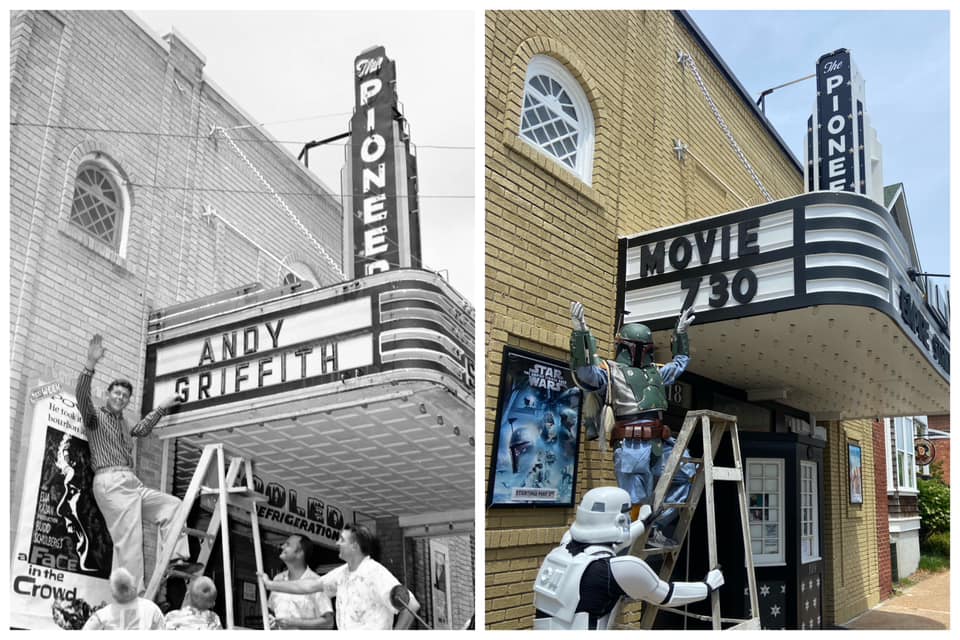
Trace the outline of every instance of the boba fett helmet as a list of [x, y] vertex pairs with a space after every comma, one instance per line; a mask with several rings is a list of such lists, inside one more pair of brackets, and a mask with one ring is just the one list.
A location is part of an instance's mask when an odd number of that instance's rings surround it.
[[645, 324], [635, 323], [630, 323], [622, 326], [615, 336], [616, 354], [618, 360], [623, 353], [629, 354], [630, 365], [639, 367], [646, 366], [653, 362], [654, 343], [651, 330]]

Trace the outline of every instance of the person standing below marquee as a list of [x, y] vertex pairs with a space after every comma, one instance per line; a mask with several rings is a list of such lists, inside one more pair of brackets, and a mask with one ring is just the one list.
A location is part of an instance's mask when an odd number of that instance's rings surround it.
[[[419, 604], [411, 592], [408, 606], [402, 610], [396, 609], [391, 602], [390, 593], [400, 583], [385, 567], [371, 557], [376, 543], [376, 537], [364, 525], [346, 524], [337, 543], [340, 557], [347, 563], [316, 579], [281, 582], [268, 580], [264, 574], [258, 574], [267, 589], [283, 593], [305, 594], [323, 591], [336, 599], [336, 620], [338, 630], [371, 630], [408, 629], [413, 621], [412, 611], [419, 610]], [[395, 625], [394, 616], [399, 613]]]
[[[333, 609], [330, 599], [322, 592], [317, 592], [306, 595], [299, 595], [275, 592], [270, 595], [268, 605], [273, 614], [269, 627], [276, 629], [331, 629], [333, 625]], [[286, 570], [279, 573], [273, 580], [280, 582], [318, 579], [321, 577], [309, 568], [308, 561], [312, 547], [310, 540], [301, 535], [295, 534], [288, 537], [281, 548], [280, 558], [286, 566]]]
[[206, 576], [199, 576], [192, 581], [189, 588], [189, 604], [185, 602], [180, 609], [168, 612], [165, 617], [165, 630], [222, 630], [222, 626], [219, 616], [212, 610], [216, 603], [218, 593], [213, 580]]
[[[672, 384], [687, 367], [689, 360], [689, 340], [687, 329], [694, 319], [692, 306], [682, 311], [672, 339], [673, 361], [662, 366], [655, 364], [652, 333], [647, 326], [637, 323], [625, 324], [615, 336], [616, 350], [615, 360], [603, 360], [597, 355], [596, 340], [587, 328], [583, 304], [574, 301], [570, 308], [573, 331], [571, 335], [571, 367], [575, 383], [585, 392], [597, 394], [605, 399], [604, 433], [599, 437], [607, 438], [614, 449], [614, 464], [618, 485], [628, 493], [633, 505], [633, 519], [636, 520], [640, 504], [649, 504], [657, 481], [674, 443], [670, 429], [662, 421], [663, 412], [669, 407], [664, 386]], [[669, 502], [685, 502], [696, 466], [688, 463], [681, 466], [669, 494]], [[661, 530], [674, 521], [677, 514], [675, 508], [658, 515], [652, 526], [649, 542], [652, 546], [672, 546], [677, 544], [665, 536]], [[609, 423], [612, 412], [612, 429]]]
[[92, 613], [84, 625], [82, 630], [165, 630], [164, 616], [158, 606], [151, 601], [138, 596], [137, 584], [133, 575], [123, 567], [113, 569], [109, 579], [111, 591], [114, 602]]
[[[147, 520], [158, 525], [163, 538], [181, 503], [176, 497], [145, 487], [133, 472], [132, 437], [147, 437], [161, 418], [180, 401], [178, 395], [171, 395], [130, 429], [122, 413], [129, 403], [134, 388], [128, 380], [116, 379], [108, 385], [106, 404], [98, 409], [94, 407], [91, 397], [91, 383], [95, 368], [106, 352], [101, 335], [95, 334], [89, 344], [86, 365], [78, 378], [76, 395], [88, 438], [91, 466], [94, 470], [93, 491], [95, 500], [103, 516], [113, 543], [113, 567], [124, 567], [134, 576], [140, 594], [144, 591], [143, 538], [142, 520]], [[181, 571], [194, 574], [201, 566], [189, 563], [189, 545], [184, 533], [176, 541], [171, 564]]]

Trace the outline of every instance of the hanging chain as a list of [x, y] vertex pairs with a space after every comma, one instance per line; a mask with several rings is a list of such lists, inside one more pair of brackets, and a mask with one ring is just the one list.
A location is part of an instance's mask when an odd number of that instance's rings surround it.
[[346, 275], [337, 263], [291, 209], [277, 192], [268, 182], [262, 173], [254, 165], [245, 153], [230, 136], [224, 127], [216, 126], [211, 133], [219, 132], [230, 144], [235, 151], [253, 172], [299, 229], [311, 242], [342, 280], [346, 280]]
[[692, 56], [682, 51], [678, 51], [678, 63], [690, 68], [718, 123], [734, 151], [749, 174], [768, 203], [774, 200], [765, 188], [756, 172], [735, 139], [720, 113], [703, 80]]

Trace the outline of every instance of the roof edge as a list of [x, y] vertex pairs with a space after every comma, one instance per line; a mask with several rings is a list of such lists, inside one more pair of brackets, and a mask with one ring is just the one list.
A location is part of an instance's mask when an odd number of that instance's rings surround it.
[[781, 147], [789, 159], [792, 160], [798, 172], [803, 173], [803, 165], [794, 155], [789, 147], [755, 103], [749, 93], [736, 77], [710, 42], [699, 28], [686, 10], [672, 10], [672, 12], [699, 42], [723, 74], [734, 87], [744, 101], [775, 140]]

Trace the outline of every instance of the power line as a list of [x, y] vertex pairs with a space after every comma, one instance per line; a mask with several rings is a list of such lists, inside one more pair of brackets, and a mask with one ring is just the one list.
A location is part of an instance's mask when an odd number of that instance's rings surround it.
[[[172, 191], [223, 193], [251, 195], [264, 195], [271, 196], [275, 192], [258, 190], [203, 187], [189, 187], [158, 185], [150, 185], [141, 183], [127, 182], [129, 186], [148, 189]], [[344, 194], [308, 192], [295, 192], [276, 191], [278, 195], [323, 197], [343, 197]], [[474, 195], [428, 195], [418, 194], [417, 197], [428, 199], [475, 199]], [[384, 198], [399, 199], [408, 198], [410, 194], [399, 194], [395, 196], [388, 196], [384, 194]]]
[[[10, 122], [11, 126], [46, 128], [94, 133], [105, 133], [127, 135], [137, 135], [181, 139], [209, 139], [208, 135], [181, 134], [175, 133], [120, 129], [89, 127], [28, 122]], [[310, 141], [296, 140], [282, 140], [266, 138], [232, 138], [236, 141], [258, 143], [290, 144], [303, 145]], [[452, 145], [431, 145], [415, 143], [416, 149], [461, 150], [474, 150], [476, 146]], [[349, 143], [328, 146], [342, 147]]]

